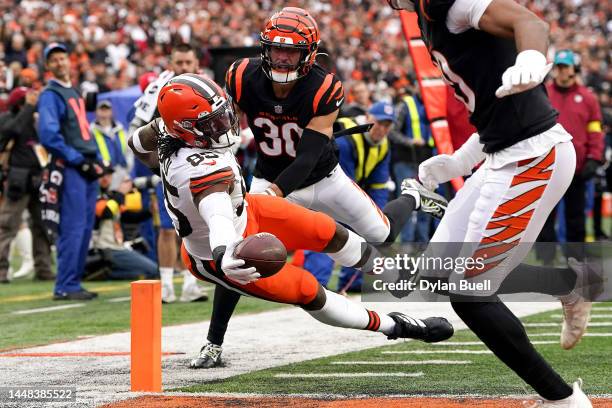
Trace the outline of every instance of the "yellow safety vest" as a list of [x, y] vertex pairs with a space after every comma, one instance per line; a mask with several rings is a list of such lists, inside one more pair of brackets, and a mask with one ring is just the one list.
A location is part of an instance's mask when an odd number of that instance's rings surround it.
[[[415, 100], [413, 96], [407, 95], [402, 98], [408, 109], [409, 113], [412, 132], [413, 138], [415, 140], [422, 140], [421, 125], [421, 120]], [[430, 137], [427, 143], [430, 147], [434, 147], [434, 142], [432, 137]]]
[[[101, 155], [103, 160], [110, 163], [111, 159], [109, 151], [106, 142], [104, 138], [104, 134], [96, 127], [94, 127], [93, 132]], [[127, 148], [127, 141], [124, 129], [120, 129], [117, 134], [119, 138], [121, 146], [121, 150], [124, 155]]]
[[[362, 132], [357, 134], [343, 136], [349, 138], [357, 156], [357, 162], [355, 172], [355, 181], [359, 184], [367, 180], [372, 172], [380, 162], [384, 160], [389, 150], [389, 145], [387, 137], [378, 145], [374, 146], [370, 146], [366, 149], [365, 135]], [[357, 123], [351, 118], [342, 117], [336, 120], [342, 124], [345, 129], [357, 126]], [[375, 183], [367, 185], [367, 188], [379, 189], [386, 188], [386, 183]]]

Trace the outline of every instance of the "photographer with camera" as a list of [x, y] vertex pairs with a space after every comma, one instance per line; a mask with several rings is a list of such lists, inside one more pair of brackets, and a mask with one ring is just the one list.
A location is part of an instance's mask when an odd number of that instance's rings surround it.
[[[27, 209], [30, 215], [30, 226], [32, 233], [32, 241], [26, 243], [33, 246], [35, 266], [35, 280], [53, 280], [54, 276], [51, 269], [50, 245], [46, 239], [41, 217], [41, 205], [38, 194], [41, 178], [44, 156], [41, 151], [35, 126], [36, 107], [39, 95], [38, 91], [23, 87], [17, 87], [10, 93], [8, 101], [9, 111], [0, 117], [0, 150], [6, 152], [8, 157], [4, 199], [0, 208], [0, 282], [8, 283], [9, 255], [9, 250], [11, 242], [16, 236], [22, 221], [22, 213]], [[32, 261], [25, 254], [31, 255], [32, 251], [29, 247], [22, 255], [22, 265]]]

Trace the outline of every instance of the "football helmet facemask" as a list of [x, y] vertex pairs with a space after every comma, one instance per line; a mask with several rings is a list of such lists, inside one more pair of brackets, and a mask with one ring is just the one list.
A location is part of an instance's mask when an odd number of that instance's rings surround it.
[[231, 101], [222, 88], [213, 81], [203, 76], [194, 74], [182, 74], [171, 79], [160, 91], [157, 106], [168, 133], [173, 137], [180, 139], [190, 146], [202, 148], [228, 148], [240, 141], [239, 133], [240, 129], [238, 117], [235, 115]]

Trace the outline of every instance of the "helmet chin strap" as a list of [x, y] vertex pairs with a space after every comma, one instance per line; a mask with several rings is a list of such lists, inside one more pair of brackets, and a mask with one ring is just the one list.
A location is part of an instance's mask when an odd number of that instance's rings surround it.
[[275, 82], [283, 83], [287, 83], [292, 82], [298, 79], [298, 75], [297, 71], [281, 72], [276, 71], [272, 69], [271, 72], [271, 79]]

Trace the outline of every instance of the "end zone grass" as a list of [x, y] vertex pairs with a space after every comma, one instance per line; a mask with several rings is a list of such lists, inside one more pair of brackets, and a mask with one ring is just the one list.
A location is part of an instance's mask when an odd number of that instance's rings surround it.
[[[534, 392], [491, 354], [457, 354], [443, 352], [449, 350], [486, 351], [485, 345], [431, 345], [413, 341], [391, 342], [389, 346], [375, 348], [268, 369], [181, 389], [180, 391], [193, 392], [275, 394], [322, 394], [354, 396], [417, 395], [479, 395], [483, 396], [530, 395]], [[561, 350], [559, 342], [560, 325], [552, 327], [526, 327], [533, 341], [553, 341], [553, 344], [541, 344], [535, 346], [569, 383], [580, 377], [584, 379], [584, 391], [592, 395], [612, 395], [612, 337], [585, 337], [577, 347], [570, 351]], [[412, 374], [420, 372], [424, 375], [409, 378], [376, 376], [338, 378], [314, 377], [294, 377], [301, 374], [319, 374], [336, 375], [340, 373], [368, 373], [399, 373]], [[524, 319], [524, 323], [561, 322], [560, 318], [550, 316], [560, 314], [558, 310], [540, 314]], [[474, 342], [479, 341], [469, 330], [458, 331], [449, 342]], [[401, 362], [417, 362], [427, 360], [462, 361], [462, 364], [438, 364], [406, 365]], [[594, 326], [589, 329], [590, 333], [612, 333], [612, 327], [600, 327]], [[418, 350], [434, 352], [436, 354], [386, 354], [386, 352], [413, 352]], [[555, 336], [538, 337], [534, 335], [555, 332]]]
[[[0, 287], [0, 318], [2, 322], [2, 336], [0, 336], [0, 350], [14, 349], [60, 341], [74, 340], [82, 336], [99, 335], [130, 330], [130, 283], [125, 281], [87, 282], [83, 284], [87, 289], [99, 293], [99, 298], [91, 301], [52, 301], [53, 282], [33, 282], [29, 280], [18, 280]], [[162, 311], [163, 326], [209, 320], [212, 306], [214, 287], [206, 283], [205, 287], [211, 299], [205, 302], [182, 303], [178, 301], [172, 304], [164, 305]], [[252, 313], [284, 306], [251, 298], [242, 298], [237, 308], [237, 313]], [[28, 314], [16, 314], [17, 311], [79, 304], [84, 306], [66, 309]], [[176, 279], [175, 290], [178, 298], [180, 294], [182, 279]]]

